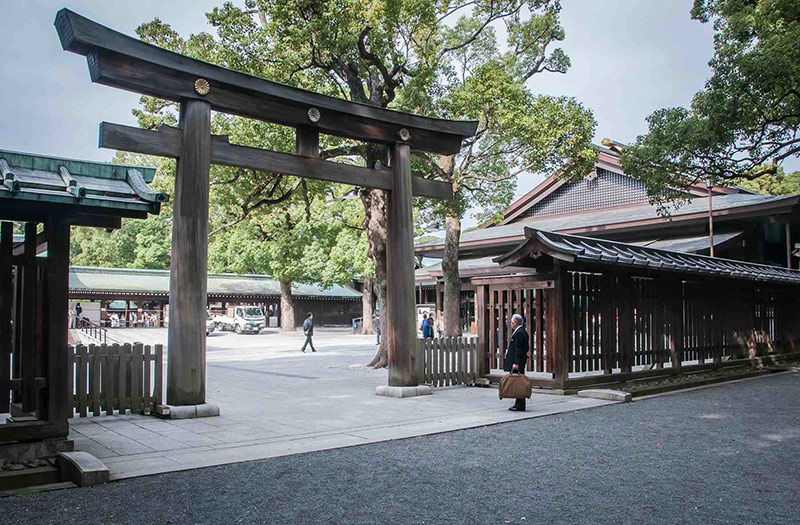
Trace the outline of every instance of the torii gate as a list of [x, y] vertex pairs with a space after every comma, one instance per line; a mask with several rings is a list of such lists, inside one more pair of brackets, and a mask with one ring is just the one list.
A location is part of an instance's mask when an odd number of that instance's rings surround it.
[[[207, 242], [210, 163], [214, 163], [389, 190], [387, 256], [388, 261], [387, 334], [389, 365], [389, 386], [416, 386], [411, 357], [416, 343], [414, 284], [412, 194], [447, 200], [452, 194], [452, 185], [413, 175], [410, 168], [410, 149], [447, 155], [459, 152], [463, 139], [475, 135], [477, 122], [433, 119], [334, 98], [243, 74], [162, 49], [112, 30], [64, 8], [56, 15], [55, 26], [64, 49], [87, 57], [91, 81], [180, 103], [180, 128], [161, 127], [157, 132], [102, 122], [100, 129], [99, 147], [178, 158], [175, 188], [170, 287], [170, 321], [168, 336], [167, 404], [192, 407], [182, 412], [198, 415], [219, 412], [205, 403], [206, 342], [205, 337], [205, 313], [207, 302]], [[212, 110], [294, 127], [296, 131], [296, 155], [235, 145], [210, 133], [210, 115]], [[319, 132], [389, 146], [391, 172], [353, 166], [319, 159]]]

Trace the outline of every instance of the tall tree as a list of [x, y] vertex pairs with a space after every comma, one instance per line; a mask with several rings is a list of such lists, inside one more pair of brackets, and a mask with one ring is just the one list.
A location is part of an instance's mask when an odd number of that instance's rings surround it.
[[[339, 234], [330, 227], [322, 231], [327, 219], [321, 215], [339, 207], [314, 206], [340, 190], [337, 185], [258, 171], [220, 166], [213, 166], [211, 172], [209, 253], [212, 269], [218, 271], [255, 271], [272, 275], [281, 284], [282, 326], [285, 330], [295, 330], [294, 306], [291, 290], [293, 282], [319, 282], [324, 285], [336, 282], [350, 282], [355, 276], [348, 270], [362, 266], [354, 262], [315, 256], [317, 250], [326, 253], [331, 247], [323, 243]], [[250, 56], [256, 51], [245, 47], [232, 49], [230, 26], [218, 27], [219, 40], [203, 33], [183, 39], [166, 24], [157, 19], [139, 27], [137, 31], [142, 39], [191, 56], [264, 77], [286, 80], [287, 70], [260, 56]], [[292, 129], [252, 120], [217, 114], [212, 118], [212, 132], [227, 135], [233, 143], [280, 151], [293, 151], [295, 138]], [[175, 104], [144, 96], [141, 107], [135, 111], [141, 126], [152, 128], [162, 123], [175, 124]], [[250, 15], [239, 12], [240, 18], [250, 20]], [[337, 262], [347, 267], [332, 268]], [[216, 11], [208, 17], [215, 21]], [[350, 151], [345, 144], [342, 151]], [[361, 259], [367, 254], [362, 250]]]
[[492, 27], [480, 29], [481, 19], [475, 16], [463, 16], [447, 35], [450, 47], [475, 36], [471, 44], [454, 51], [448, 64], [448, 74], [441, 76], [436, 94], [430, 102], [446, 115], [455, 118], [471, 118], [480, 121], [476, 135], [467, 141], [459, 154], [454, 156], [422, 159], [436, 176], [453, 184], [454, 196], [450, 201], [429, 203], [431, 215], [445, 221], [445, 241], [442, 265], [444, 278], [444, 330], [447, 335], [461, 335], [461, 325], [459, 321], [461, 282], [458, 268], [461, 222], [468, 209], [474, 209], [479, 220], [487, 220], [509, 205], [518, 175], [524, 172], [550, 172], [560, 169], [563, 177], [583, 175], [591, 169], [595, 155], [591, 142], [595, 124], [592, 114], [573, 99], [564, 97], [534, 96], [525, 85], [532, 77], [543, 72], [565, 73], [570, 61], [560, 49], [549, 49], [552, 44], [564, 39], [564, 32], [558, 20], [559, 5], [551, 4], [523, 18], [518, 14], [505, 20], [507, 38], [503, 46], [499, 45]]
[[682, 189], [699, 180], [723, 186], [741, 178], [754, 179], [766, 174], [774, 174], [786, 159], [800, 155], [800, 51], [800, 4], [795, 0], [695, 0], [691, 15], [694, 20], [715, 25], [714, 56], [710, 62], [711, 74], [703, 90], [695, 94], [690, 108], [669, 108], [658, 110], [648, 117], [649, 133], [638, 137], [635, 144], [623, 150], [622, 161], [625, 171], [646, 182], [651, 200], [663, 204], [687, 198]]
[[[488, 2], [469, 0], [392, 0], [319, 0], [311, 2], [288, 2], [277, 0], [247, 0], [243, 9], [229, 2], [207, 14], [217, 36], [203, 33], [183, 39], [158, 20], [140, 27], [140, 35], [153, 43], [238, 70], [369, 105], [392, 108], [439, 116], [449, 114], [443, 98], [452, 91], [454, 62], [468, 60], [471, 54], [483, 55], [492, 51], [484, 49], [486, 36], [495, 25], [505, 25], [517, 60], [504, 66], [514, 69], [512, 76], [518, 78], [545, 70], [558, 70], [566, 66], [566, 57], [558, 49], [549, 54], [540, 48], [546, 41], [557, 39], [559, 28], [554, 24], [560, 5], [558, 0], [493, 0]], [[374, 266], [377, 306], [382, 309], [386, 294], [386, 197], [383, 191], [364, 189], [360, 191], [370, 255]], [[367, 166], [387, 165], [387, 150], [381, 145], [355, 145], [346, 141], [332, 140], [324, 145], [322, 156], [328, 158], [348, 156]], [[386, 366], [386, 346], [382, 346], [371, 365]], [[157, 114], [162, 108], [159, 103], [151, 103], [149, 114]], [[431, 167], [427, 172], [435, 177], [438, 173]], [[462, 71], [472, 73], [468, 62]], [[419, 161], [420, 166], [430, 166], [431, 162]], [[452, 110], [453, 117], [464, 116]]]

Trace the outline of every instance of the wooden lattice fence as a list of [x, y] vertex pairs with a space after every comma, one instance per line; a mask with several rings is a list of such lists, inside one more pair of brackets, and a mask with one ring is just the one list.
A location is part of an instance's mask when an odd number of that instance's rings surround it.
[[417, 379], [420, 383], [429, 384], [434, 387], [439, 387], [455, 385], [470, 385], [475, 384], [477, 364], [477, 339], [468, 337], [439, 337], [441, 338], [418, 339], [415, 359]]
[[161, 404], [163, 397], [163, 345], [151, 345], [136, 344], [90, 345], [69, 346], [70, 371], [69, 378], [69, 392], [72, 397], [73, 412], [80, 417], [105, 415], [123, 414], [127, 411], [134, 413], [149, 414], [155, 404]]

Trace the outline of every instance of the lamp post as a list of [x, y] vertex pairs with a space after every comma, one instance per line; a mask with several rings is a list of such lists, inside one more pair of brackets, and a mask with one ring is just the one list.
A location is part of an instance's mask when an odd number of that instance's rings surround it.
[[708, 196], [708, 207], [709, 229], [710, 253], [711, 258], [715, 256], [714, 246], [713, 229], [713, 215], [712, 194], [712, 190], [713, 184], [711, 179], [709, 178], [707, 182]]

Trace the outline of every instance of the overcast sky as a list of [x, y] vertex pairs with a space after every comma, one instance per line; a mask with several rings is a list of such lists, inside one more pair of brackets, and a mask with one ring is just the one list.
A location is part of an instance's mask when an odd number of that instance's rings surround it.
[[[223, 0], [138, 0], [134, 2], [103, 0], [30, 0], [18, 3], [5, 0], [0, 25], [0, 63], [2, 67], [0, 149], [55, 155], [83, 159], [109, 160], [114, 152], [97, 149], [98, 124], [102, 121], [136, 125], [130, 110], [137, 105], [138, 95], [91, 83], [84, 57], [62, 51], [53, 24], [57, 10], [65, 7], [131, 36], [139, 24], [158, 16], [183, 35], [210, 29], [203, 14]], [[598, 123], [595, 141], [607, 137], [627, 143], [646, 131], [645, 117], [657, 108], [690, 104], [692, 95], [701, 88], [709, 72], [707, 63], [712, 54], [712, 27], [691, 20], [688, 13], [693, 0], [563, 0], [562, 20], [568, 37], [561, 45], [573, 62], [566, 75], [542, 74], [531, 80], [530, 86], [535, 92], [574, 96], [593, 111]], [[521, 179], [517, 195], [527, 192], [540, 177], [528, 176]], [[800, 163], [795, 158], [786, 168], [800, 170]]]

